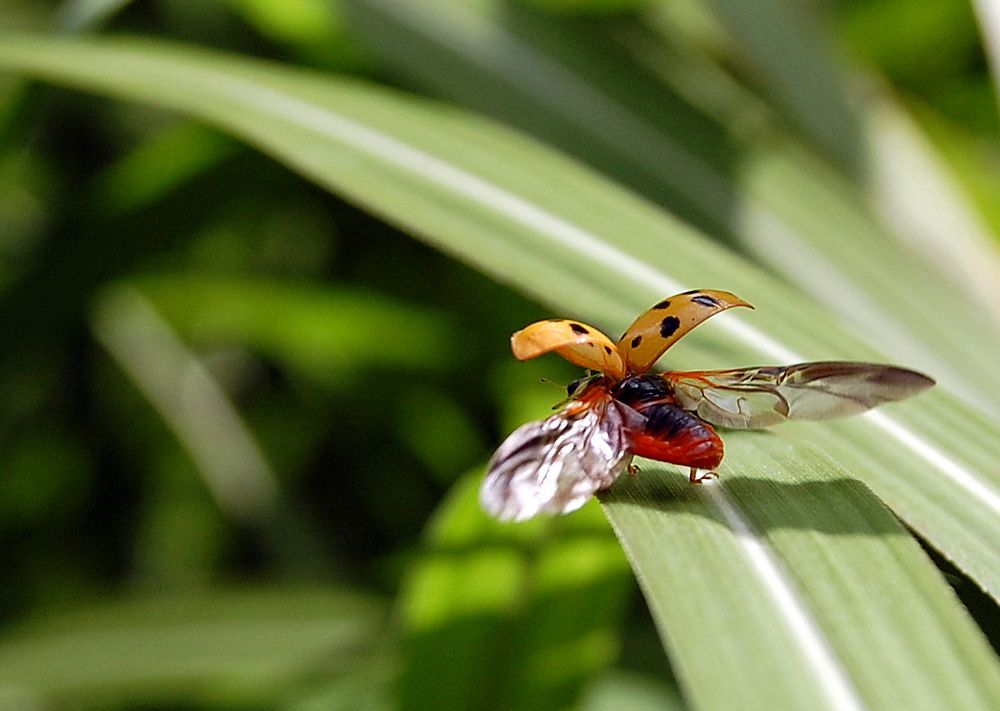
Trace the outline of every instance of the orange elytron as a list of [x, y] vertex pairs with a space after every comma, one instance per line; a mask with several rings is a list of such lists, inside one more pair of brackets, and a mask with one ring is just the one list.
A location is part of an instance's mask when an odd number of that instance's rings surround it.
[[881, 404], [906, 398], [934, 385], [933, 379], [911, 370], [879, 364], [846, 362], [815, 362], [784, 366], [762, 366], [729, 370], [646, 373], [671, 345], [708, 318], [734, 306], [753, 306], [727, 291], [691, 290], [660, 301], [637, 318], [616, 343], [595, 328], [576, 321], [559, 319], [536, 322], [511, 336], [513, 355], [523, 361], [552, 351], [591, 372], [569, 386], [567, 405], [547, 419], [521, 426], [508, 437], [491, 459], [480, 497], [485, 510], [501, 520], [524, 520], [541, 513], [567, 513], [581, 507], [594, 493], [611, 485], [630, 465], [633, 455], [688, 467], [692, 484], [713, 476], [724, 455], [723, 443], [713, 426], [759, 430], [789, 419], [816, 420], [856, 414]]

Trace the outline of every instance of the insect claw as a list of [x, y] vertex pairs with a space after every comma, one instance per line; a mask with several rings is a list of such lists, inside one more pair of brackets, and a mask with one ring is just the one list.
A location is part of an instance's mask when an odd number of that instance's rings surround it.
[[699, 475], [700, 469], [691, 467], [689, 475], [689, 482], [693, 484], [701, 484], [709, 480], [718, 478], [719, 476], [718, 472], [709, 470]]
[[641, 470], [638, 464], [630, 463], [627, 467], [627, 474], [631, 476], [637, 475]]

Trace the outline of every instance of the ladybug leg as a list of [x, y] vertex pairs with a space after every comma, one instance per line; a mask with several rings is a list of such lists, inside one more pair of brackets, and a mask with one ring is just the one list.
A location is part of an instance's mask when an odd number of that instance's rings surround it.
[[627, 474], [631, 476], [637, 475], [642, 469], [638, 465], [634, 463], [630, 463], [627, 467]]
[[703, 470], [692, 467], [689, 474], [689, 482], [693, 484], [701, 484], [708, 480], [719, 478], [718, 472], [710, 470], [705, 470], [703, 474], [699, 473]]

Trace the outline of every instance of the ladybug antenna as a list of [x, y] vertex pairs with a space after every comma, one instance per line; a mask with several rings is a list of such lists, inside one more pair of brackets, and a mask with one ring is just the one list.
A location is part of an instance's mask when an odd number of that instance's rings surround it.
[[560, 409], [570, 402], [577, 399], [591, 381], [602, 376], [594, 371], [587, 370], [584, 376], [573, 381], [568, 384], [565, 389], [566, 395], [563, 399], [554, 405], [552, 409]]

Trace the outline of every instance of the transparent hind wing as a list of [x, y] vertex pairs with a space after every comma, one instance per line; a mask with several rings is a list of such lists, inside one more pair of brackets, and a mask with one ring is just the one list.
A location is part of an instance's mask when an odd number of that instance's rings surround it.
[[483, 508], [497, 519], [508, 521], [523, 521], [541, 513], [562, 514], [577, 510], [596, 492], [610, 486], [627, 467], [631, 459], [629, 430], [641, 426], [642, 417], [626, 406], [614, 401], [610, 397], [587, 403], [572, 403], [567, 409], [544, 420], [523, 425], [507, 438], [491, 459], [479, 497]]
[[820, 420], [856, 414], [885, 403], [905, 399], [934, 385], [933, 379], [912, 370], [880, 364], [844, 362], [812, 362], [780, 367], [768, 366], [719, 371], [667, 372], [662, 376], [672, 385], [679, 405], [712, 424], [736, 429], [762, 429], [789, 419]]

